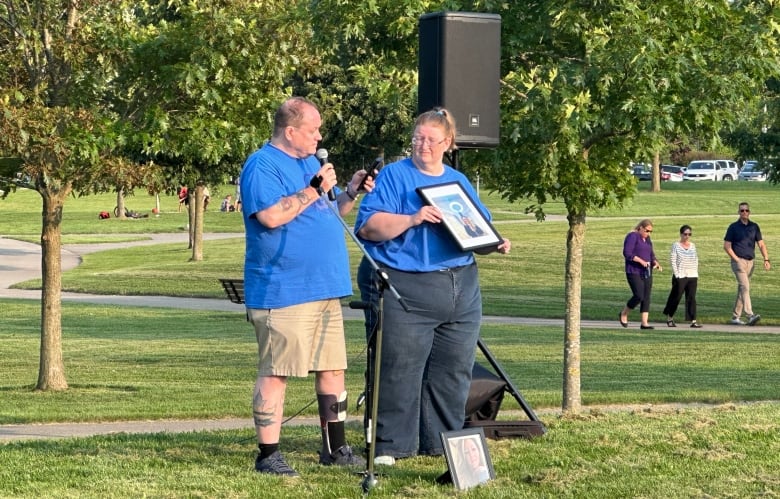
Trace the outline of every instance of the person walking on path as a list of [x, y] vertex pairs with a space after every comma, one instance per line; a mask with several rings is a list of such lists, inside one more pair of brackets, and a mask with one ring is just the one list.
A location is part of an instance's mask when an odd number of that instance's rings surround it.
[[642, 219], [624, 239], [623, 252], [626, 276], [632, 295], [619, 314], [619, 322], [623, 328], [628, 328], [628, 314], [638, 305], [640, 306], [641, 320], [640, 329], [655, 329], [648, 323], [652, 284], [652, 269], [662, 270], [661, 266], [657, 260], [653, 250], [653, 245], [650, 236], [653, 230], [652, 220]]
[[[750, 281], [754, 268], [755, 248], [757, 244], [763, 257], [763, 266], [766, 271], [770, 270], [771, 266], [766, 245], [763, 239], [759, 225], [750, 220], [750, 208], [748, 202], [740, 202], [739, 207], [739, 219], [728, 226], [725, 234], [723, 248], [730, 258], [731, 267], [737, 282], [737, 294], [730, 323], [736, 325], [748, 325], [752, 326], [759, 322], [761, 316], [753, 312], [750, 294]], [[741, 318], [743, 311], [747, 317], [747, 323], [743, 322]]]
[[698, 281], [698, 257], [695, 244], [691, 241], [692, 229], [689, 225], [682, 225], [680, 229], [680, 240], [673, 243], [670, 256], [672, 272], [673, 272], [670, 292], [663, 312], [667, 318], [666, 322], [668, 327], [676, 327], [674, 316], [684, 293], [685, 296], [685, 320], [690, 322], [690, 328], [702, 328], [701, 324], [697, 322], [696, 296]]
[[[259, 358], [253, 401], [253, 414], [259, 450], [255, 465], [257, 472], [298, 477], [298, 473], [287, 464], [279, 449], [284, 402], [288, 376], [307, 377], [310, 372], [315, 372], [315, 387], [321, 424], [322, 444], [319, 461], [323, 465], [362, 465], [366, 462], [346, 444], [344, 423], [348, 412], [344, 375], [347, 364], [341, 298], [352, 294], [348, 255], [341, 219], [327, 203], [336, 203], [338, 214], [343, 216], [354, 207], [358, 189], [366, 174], [362, 169], [353, 176], [345, 191], [338, 190], [335, 168], [330, 162], [321, 166], [315, 154], [320, 139], [321, 114], [312, 102], [300, 97], [293, 97], [284, 102], [275, 113], [273, 139], [247, 158], [240, 176], [240, 182], [246, 237], [244, 276], [247, 313], [257, 338]], [[335, 196], [334, 202], [322, 193], [332, 190]], [[374, 185], [369, 179], [363, 189], [370, 190]]]

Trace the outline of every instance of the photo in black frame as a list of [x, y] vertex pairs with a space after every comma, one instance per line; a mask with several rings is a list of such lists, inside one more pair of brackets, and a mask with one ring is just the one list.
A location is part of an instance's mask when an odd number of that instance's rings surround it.
[[477, 207], [474, 201], [458, 182], [450, 182], [423, 187], [419, 187], [415, 190], [427, 204], [438, 208], [444, 215], [442, 222], [456, 241], [461, 250], [465, 251], [498, 246], [503, 240], [488, 220]]
[[495, 472], [490, 457], [482, 427], [440, 433], [442, 441], [450, 475], [456, 489], [463, 490], [482, 484], [495, 478]]

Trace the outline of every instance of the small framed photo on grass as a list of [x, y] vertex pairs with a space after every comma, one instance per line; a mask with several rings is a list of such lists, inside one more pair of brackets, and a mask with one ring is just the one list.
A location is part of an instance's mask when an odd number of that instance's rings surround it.
[[449, 471], [454, 485], [456, 489], [463, 490], [479, 485], [495, 478], [495, 474], [487, 447], [483, 429], [480, 427], [476, 428], [441, 433], [442, 440]]
[[463, 251], [469, 251], [481, 248], [494, 247], [501, 243], [502, 239], [495, 229], [479, 210], [473, 200], [457, 181], [417, 188], [417, 193], [422, 197], [426, 204], [439, 208], [444, 216], [443, 223]]

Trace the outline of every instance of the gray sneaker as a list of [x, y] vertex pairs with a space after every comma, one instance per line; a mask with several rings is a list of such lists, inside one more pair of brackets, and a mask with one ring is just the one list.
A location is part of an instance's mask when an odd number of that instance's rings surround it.
[[749, 317], [747, 324], [749, 326], [753, 326], [759, 322], [761, 318], [761, 316], [757, 314], [754, 314]]
[[260, 459], [258, 454], [255, 465], [255, 470], [258, 472], [293, 477], [299, 477], [300, 475], [293, 469], [289, 466], [280, 452], [278, 450], [264, 459]]
[[731, 318], [730, 324], [735, 325], [746, 325], [746, 323], [742, 321], [738, 318], [733, 318], [732, 320]]
[[363, 466], [367, 463], [362, 457], [355, 455], [349, 445], [344, 445], [330, 454], [328, 454], [321, 452], [319, 461], [321, 465], [331, 466], [329, 465], [348, 466]]

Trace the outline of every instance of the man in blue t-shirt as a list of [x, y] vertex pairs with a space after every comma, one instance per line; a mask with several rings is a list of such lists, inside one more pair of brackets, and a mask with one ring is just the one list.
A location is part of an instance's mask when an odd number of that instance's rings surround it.
[[[258, 372], [253, 399], [253, 416], [260, 450], [254, 468], [259, 472], [298, 477], [279, 451], [279, 443], [287, 376], [306, 377], [314, 371], [322, 434], [321, 465], [361, 465], [365, 462], [346, 444], [344, 426], [347, 404], [344, 375], [347, 363], [340, 298], [352, 294], [351, 279], [341, 217], [353, 208], [366, 173], [361, 170], [354, 175], [344, 191], [337, 188], [336, 174], [332, 163], [321, 165], [314, 156], [320, 139], [321, 117], [315, 105], [304, 98], [294, 97], [284, 102], [276, 112], [272, 139], [247, 159], [239, 177], [246, 236], [244, 280], [247, 315], [255, 330], [259, 350]], [[363, 191], [371, 191], [374, 180], [367, 179]], [[332, 191], [336, 201], [330, 201], [323, 193]]]
[[738, 284], [737, 295], [732, 315], [731, 324], [740, 325], [746, 325], [741, 319], [743, 310], [747, 317], [747, 325], [753, 326], [762, 318], [753, 312], [750, 294], [750, 281], [754, 268], [755, 248], [757, 244], [762, 254], [765, 270], [770, 270], [771, 266], [766, 247], [758, 224], [750, 220], [750, 208], [748, 203], [743, 202], [739, 204], [739, 219], [730, 224], [725, 235], [723, 247], [731, 259], [731, 267]]

